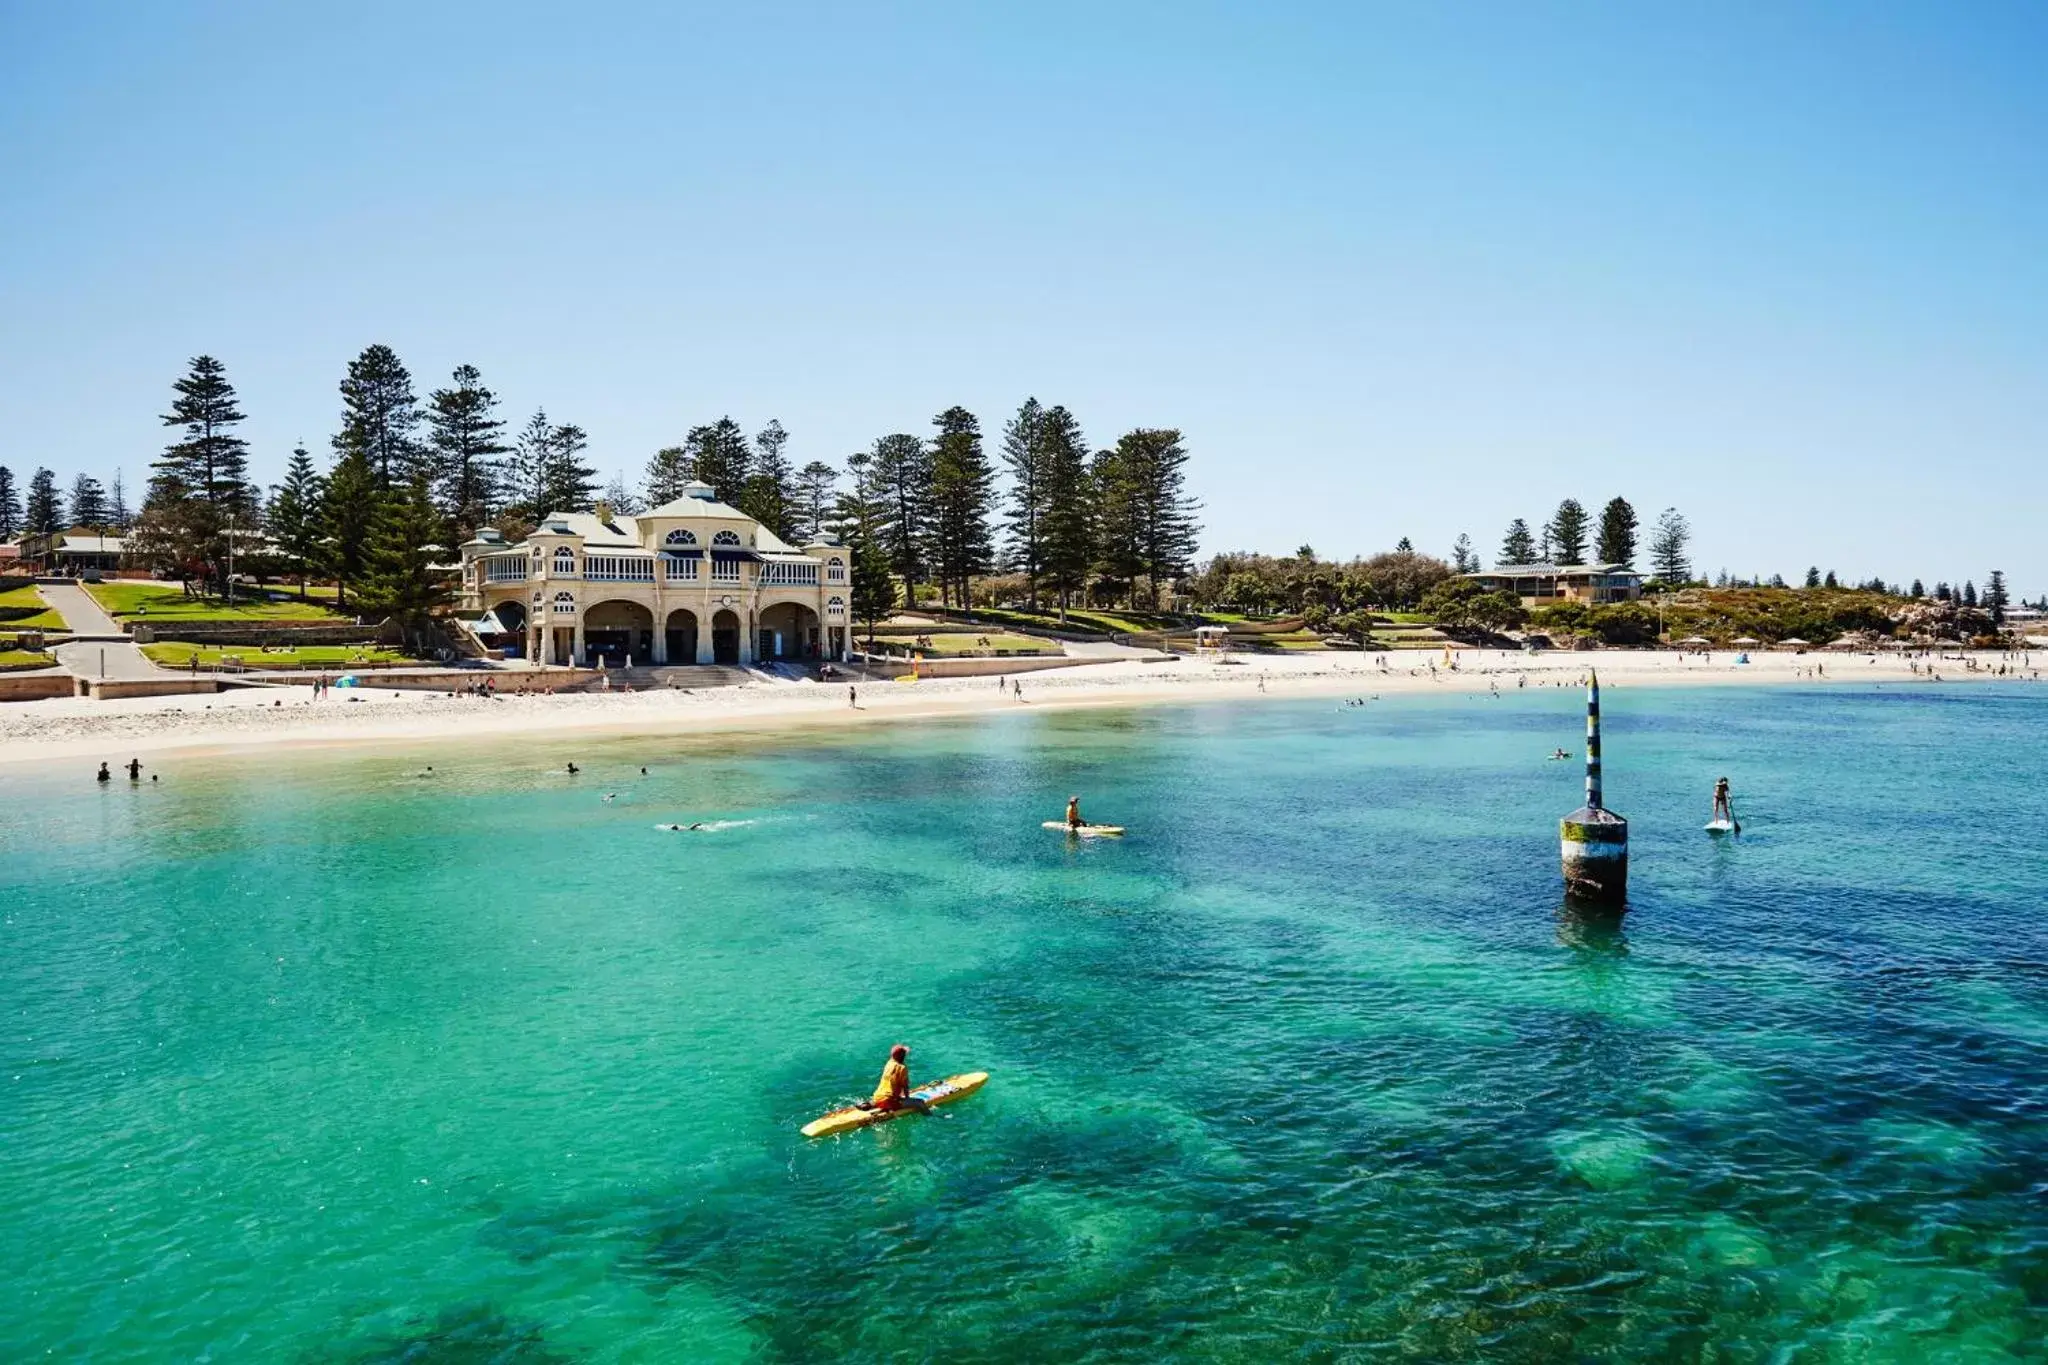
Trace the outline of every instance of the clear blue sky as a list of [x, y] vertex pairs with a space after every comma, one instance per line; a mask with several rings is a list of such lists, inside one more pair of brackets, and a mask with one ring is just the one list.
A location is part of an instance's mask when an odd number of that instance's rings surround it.
[[1690, 515], [1703, 569], [1981, 580], [1997, 564], [2027, 596], [2048, 591], [2048, 7], [2037, 4], [777, 5], [56, 5], [0, 0], [0, 464], [146, 476], [171, 382], [195, 352], [221, 356], [243, 395], [259, 474], [271, 480], [297, 438], [325, 458], [343, 363], [370, 341], [394, 345], [425, 391], [459, 362], [477, 363], [516, 423], [536, 406], [588, 428], [601, 470], [636, 474], [652, 450], [718, 414], [788, 426], [795, 457], [831, 459], [963, 402], [993, 431], [1027, 393], [1072, 407], [1098, 442], [1138, 423], [1184, 428], [1207, 509], [1206, 547], [1368, 553], [1404, 535], [1440, 554], [1465, 530], [1490, 560], [1508, 518], [1624, 493], [1648, 519], [1669, 503]]

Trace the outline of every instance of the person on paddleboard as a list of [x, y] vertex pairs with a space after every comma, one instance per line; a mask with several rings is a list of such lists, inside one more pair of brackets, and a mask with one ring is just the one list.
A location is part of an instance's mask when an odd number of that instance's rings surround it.
[[1065, 819], [1070, 830], [1079, 830], [1085, 823], [1080, 811], [1078, 794], [1070, 797], [1066, 810]]
[[1714, 790], [1713, 801], [1712, 819], [1717, 822], [1724, 820], [1732, 824], [1733, 820], [1730, 798], [1730, 781], [1724, 776], [1718, 779]]
[[907, 1062], [910, 1050], [904, 1045], [893, 1046], [873, 1095], [858, 1107], [867, 1110], [890, 1111], [903, 1108], [925, 1109], [929, 1107], [911, 1095], [910, 1077]]

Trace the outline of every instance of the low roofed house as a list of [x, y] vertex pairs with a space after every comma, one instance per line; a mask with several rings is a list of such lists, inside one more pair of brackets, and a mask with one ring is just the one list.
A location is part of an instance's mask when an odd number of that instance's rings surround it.
[[1525, 607], [1534, 608], [1568, 602], [1595, 604], [1637, 600], [1641, 596], [1642, 574], [1622, 564], [1561, 565], [1545, 562], [1506, 565], [1462, 575], [1488, 591], [1506, 591], [1519, 599]]
[[35, 565], [40, 572], [59, 575], [92, 577], [116, 571], [120, 566], [126, 543], [125, 536], [105, 533], [93, 528], [73, 528], [48, 535], [26, 535], [17, 543], [20, 562]]
[[708, 484], [691, 483], [680, 498], [636, 516], [616, 515], [602, 502], [592, 513], [549, 513], [526, 539], [513, 544], [488, 526], [462, 546], [462, 608], [484, 614], [498, 632], [518, 638], [525, 656], [544, 663], [720, 664], [746, 665], [773, 660], [808, 662], [847, 658], [851, 645], [849, 554], [829, 538], [794, 548], [748, 515], [716, 500]]

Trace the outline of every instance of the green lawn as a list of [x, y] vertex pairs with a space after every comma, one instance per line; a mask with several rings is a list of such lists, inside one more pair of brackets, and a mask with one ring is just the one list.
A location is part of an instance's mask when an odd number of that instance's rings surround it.
[[0, 648], [0, 670], [10, 671], [20, 669], [38, 668], [52, 666], [56, 662], [53, 655], [16, 649]]
[[179, 585], [154, 582], [119, 581], [85, 585], [106, 612], [118, 619], [179, 622], [208, 621], [246, 622], [300, 620], [332, 620], [343, 619], [317, 600], [302, 604], [294, 598], [249, 600], [238, 595], [232, 606], [218, 600], [188, 596]]
[[213, 670], [224, 660], [238, 660], [248, 668], [265, 670], [319, 668], [342, 670], [364, 663], [402, 663], [415, 662], [401, 652], [389, 649], [352, 646], [311, 646], [288, 650], [275, 648], [267, 652], [255, 646], [205, 646], [182, 642], [165, 642], [141, 646], [142, 652], [160, 667], [189, 669], [196, 654], [199, 670]]
[[61, 615], [48, 607], [32, 583], [0, 592], [0, 607], [31, 607], [37, 609], [35, 614], [23, 618], [0, 621], [0, 633], [23, 630], [62, 631], [68, 627]]
[[985, 653], [1006, 649], [1011, 651], [1034, 650], [1049, 654], [1059, 654], [1061, 650], [1060, 642], [1000, 632], [978, 633], [933, 633], [927, 637], [933, 642], [930, 646], [912, 646], [912, 637], [887, 638], [884, 642], [900, 648], [916, 648], [930, 656], [945, 657]]
[[973, 614], [976, 621], [1028, 630], [1037, 629], [1105, 633], [1156, 633], [1163, 628], [1170, 629], [1183, 628], [1177, 618], [1119, 611], [1070, 609], [1063, 625], [1056, 610], [1044, 610], [1037, 613], [1016, 610], [977, 608]]

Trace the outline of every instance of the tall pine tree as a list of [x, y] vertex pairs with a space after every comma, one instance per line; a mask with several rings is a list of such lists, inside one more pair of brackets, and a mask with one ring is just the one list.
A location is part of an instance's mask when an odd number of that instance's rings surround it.
[[383, 496], [367, 454], [359, 447], [342, 450], [324, 483], [320, 512], [320, 527], [323, 539], [321, 565], [337, 583], [337, 606], [347, 606], [349, 590], [367, 573], [372, 539], [381, 516]]
[[1580, 565], [1586, 563], [1586, 547], [1588, 518], [1583, 506], [1576, 499], [1566, 498], [1559, 505], [1547, 528], [1549, 539], [1555, 562], [1562, 565]]
[[1118, 442], [1126, 478], [1133, 480], [1139, 562], [1146, 577], [1153, 610], [1160, 608], [1163, 586], [1187, 574], [1199, 542], [1198, 503], [1186, 490], [1185, 468], [1190, 457], [1178, 429], [1137, 429], [1125, 435]]
[[258, 519], [257, 490], [248, 478], [246, 442], [233, 431], [245, 419], [221, 361], [203, 354], [190, 360], [187, 375], [174, 383], [174, 401], [162, 421], [181, 433], [158, 460], [138, 528], [137, 556], [156, 563], [177, 565], [184, 574], [195, 574], [227, 591], [230, 528], [251, 528]]
[[1632, 566], [1636, 555], [1638, 518], [1631, 505], [1618, 495], [1603, 507], [1597, 537], [1596, 554], [1601, 563]]
[[124, 530], [132, 523], [133, 514], [128, 502], [123, 471], [117, 467], [109, 483], [107, 493], [107, 517], [109, 525]]
[[929, 561], [940, 584], [942, 600], [956, 602], [962, 608], [971, 607], [970, 578], [993, 571], [995, 557], [989, 518], [995, 502], [995, 473], [984, 452], [978, 419], [963, 407], [953, 406], [933, 418], [937, 433], [930, 444]]
[[779, 421], [772, 419], [754, 439], [754, 457], [744, 484], [738, 509], [760, 522], [778, 537], [787, 539], [795, 534], [793, 514], [793, 471], [783, 451], [790, 437]]
[[19, 493], [12, 470], [0, 464], [0, 543], [13, 539], [22, 528], [22, 510]]
[[1085, 587], [1095, 551], [1093, 485], [1088, 472], [1088, 449], [1078, 422], [1062, 405], [1044, 410], [1039, 429], [1042, 457], [1038, 472], [1041, 512], [1037, 520], [1043, 581], [1057, 594], [1062, 621], [1070, 604]]
[[1038, 582], [1044, 560], [1040, 522], [1043, 515], [1042, 467], [1045, 451], [1042, 432], [1044, 411], [1035, 396], [1026, 400], [1012, 419], [1005, 424], [1001, 458], [1010, 475], [1010, 489], [1006, 514], [1007, 552], [1010, 568], [1026, 577], [1029, 610], [1038, 609]]
[[431, 474], [432, 457], [416, 436], [421, 415], [409, 372], [390, 347], [375, 343], [349, 363], [341, 387], [343, 409], [341, 430], [333, 439], [337, 457], [346, 451], [360, 451], [367, 461], [381, 491], [406, 486], [421, 474]]
[[926, 550], [930, 542], [929, 528], [932, 461], [924, 444], [917, 436], [899, 433], [880, 438], [874, 443], [871, 474], [888, 510], [888, 521], [880, 540], [893, 572], [903, 579], [905, 607], [916, 608], [916, 585], [924, 576]]
[[499, 463], [509, 449], [502, 439], [504, 421], [496, 416], [496, 396], [483, 384], [477, 367], [465, 364], [454, 369], [450, 386], [430, 393], [427, 413], [438, 506], [457, 540], [467, 540], [496, 510], [501, 477]]
[[716, 500], [734, 506], [744, 493], [752, 464], [752, 452], [745, 434], [728, 415], [711, 424], [693, 428], [686, 436], [684, 444], [690, 455], [692, 477], [712, 487]]
[[292, 450], [284, 480], [273, 488], [266, 519], [268, 533], [291, 572], [299, 581], [301, 601], [305, 599], [308, 577], [322, 555], [324, 540], [322, 509], [324, 487], [309, 453], [301, 443]]
[[1529, 564], [1535, 561], [1536, 548], [1526, 521], [1516, 517], [1510, 524], [1504, 537], [1497, 559], [1498, 564], [1504, 566]]
[[421, 470], [408, 485], [390, 491], [379, 500], [379, 513], [372, 533], [358, 600], [365, 613], [395, 618], [403, 629], [410, 653], [423, 656], [433, 643], [433, 615], [448, 605], [452, 595], [447, 576], [435, 567], [451, 553], [447, 545], [447, 524], [433, 504], [426, 472]]
[[830, 518], [839, 474], [828, 462], [812, 460], [800, 469], [795, 476], [797, 531], [806, 543], [814, 542], [826, 532]]
[[65, 529], [65, 509], [62, 496], [57, 487], [54, 473], [48, 469], [39, 467], [31, 475], [25, 504], [24, 529], [29, 535], [42, 536], [54, 535]]
[[1649, 549], [1650, 561], [1654, 575], [1667, 585], [1678, 588], [1691, 580], [1689, 549], [1691, 531], [1685, 518], [1674, 508], [1666, 508], [1654, 527]]
[[583, 462], [583, 453], [588, 447], [587, 435], [581, 427], [572, 424], [555, 426], [549, 434], [543, 511], [562, 512], [583, 512], [590, 510], [597, 488], [597, 474], [593, 467]]
[[649, 506], [658, 507], [681, 498], [683, 486], [690, 481], [692, 474], [688, 452], [682, 446], [670, 446], [659, 449], [650, 460], [645, 473], [644, 489]]
[[70, 495], [70, 523], [82, 527], [103, 528], [108, 524], [107, 507], [104, 489], [98, 480], [82, 472], [74, 477]]
[[530, 523], [555, 509], [546, 506], [553, 455], [553, 428], [543, 409], [535, 412], [515, 439], [505, 469], [505, 486], [508, 513]]

